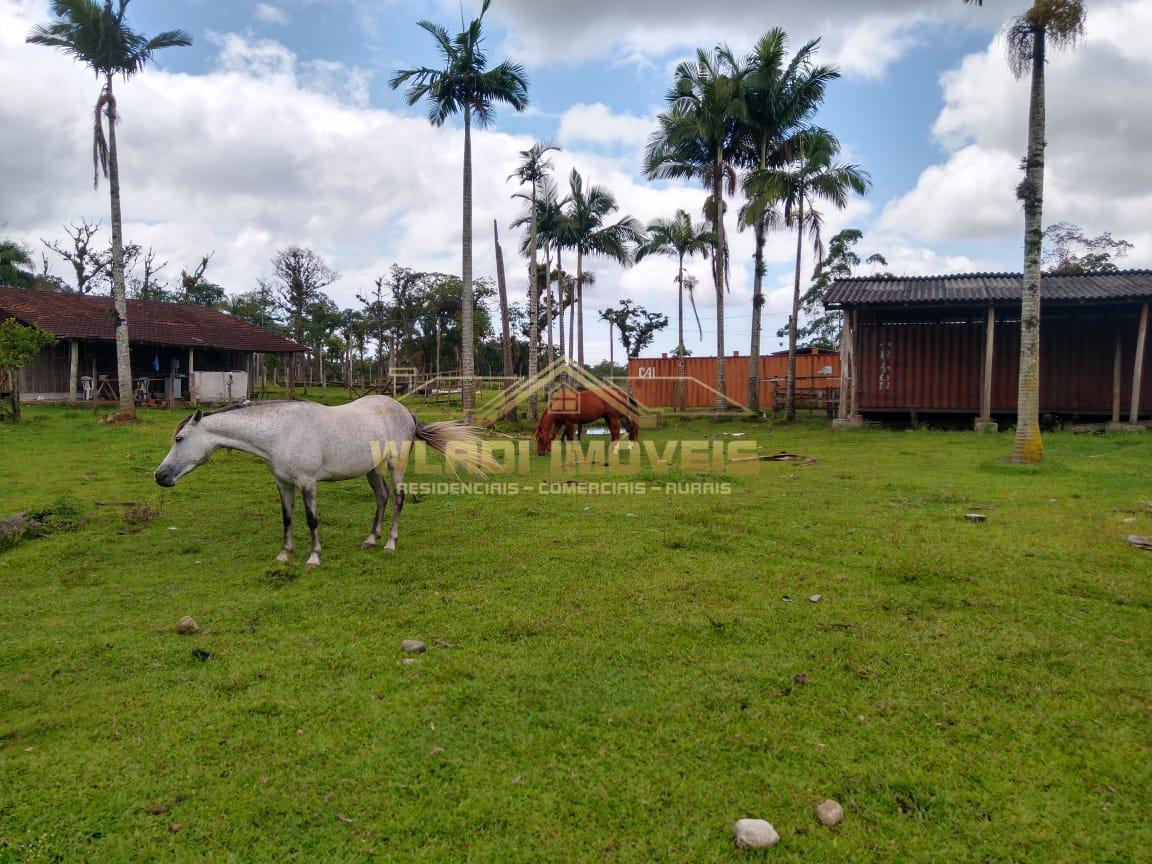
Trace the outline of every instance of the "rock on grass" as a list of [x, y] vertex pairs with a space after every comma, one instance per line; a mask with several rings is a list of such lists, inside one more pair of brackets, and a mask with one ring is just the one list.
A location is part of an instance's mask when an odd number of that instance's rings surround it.
[[828, 799], [815, 808], [816, 815], [820, 822], [827, 827], [832, 827], [840, 823], [845, 815], [842, 806], [834, 800]]
[[197, 622], [190, 616], [186, 615], [180, 619], [177, 625], [177, 632], [182, 635], [188, 635], [197, 633], [199, 629]]
[[402, 640], [401, 647], [404, 652], [411, 653], [424, 653], [427, 649], [426, 645], [422, 641], [411, 639]]
[[733, 829], [736, 848], [758, 849], [763, 848], [769, 848], [779, 843], [779, 835], [770, 823], [761, 819], [744, 818], [737, 821]]

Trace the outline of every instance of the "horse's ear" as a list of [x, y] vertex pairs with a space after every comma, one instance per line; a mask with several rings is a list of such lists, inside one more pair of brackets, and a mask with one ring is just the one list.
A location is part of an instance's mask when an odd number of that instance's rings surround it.
[[192, 424], [198, 424], [203, 417], [203, 413], [202, 409], [197, 409], [191, 420]]

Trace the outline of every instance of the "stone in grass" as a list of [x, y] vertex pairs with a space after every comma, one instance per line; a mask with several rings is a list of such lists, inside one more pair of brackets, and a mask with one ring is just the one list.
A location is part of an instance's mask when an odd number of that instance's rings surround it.
[[816, 807], [815, 810], [817, 817], [823, 825], [830, 828], [840, 823], [845, 815], [842, 807], [836, 800], [828, 799]]
[[411, 653], [423, 653], [427, 650], [427, 646], [422, 641], [411, 639], [402, 640], [401, 647], [404, 652]]
[[186, 615], [180, 619], [177, 625], [177, 632], [182, 635], [188, 635], [197, 633], [199, 629], [197, 622], [190, 616]]
[[736, 848], [758, 849], [763, 848], [770, 848], [779, 842], [779, 835], [770, 823], [761, 819], [744, 818], [737, 821], [733, 829]]
[[985, 514], [975, 513], [967, 513], [964, 517], [966, 521], [974, 523], [980, 523], [985, 522], [987, 518]]

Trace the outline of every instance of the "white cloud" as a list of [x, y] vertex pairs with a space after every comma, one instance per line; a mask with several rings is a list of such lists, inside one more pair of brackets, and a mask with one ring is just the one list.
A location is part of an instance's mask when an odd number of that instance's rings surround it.
[[558, 137], [560, 142], [566, 146], [578, 141], [604, 145], [621, 145], [634, 148], [642, 147], [656, 127], [655, 117], [646, 118], [624, 113], [616, 113], [602, 103], [598, 102], [593, 104], [578, 103], [567, 109], [561, 116]]
[[265, 23], [281, 26], [287, 25], [290, 20], [288, 14], [282, 9], [271, 4], [261, 2], [256, 5], [254, 15], [256, 19]]
[[[1072, 52], [1050, 55], [1047, 71], [1047, 134], [1044, 224], [1067, 221], [1079, 224], [1090, 233], [1109, 231], [1138, 245], [1126, 263], [1136, 266], [1152, 263], [1152, 249], [1145, 240], [1152, 218], [1152, 156], [1147, 142], [1152, 141], [1152, 56], [1133, 47], [1146, 42], [1133, 34], [1152, 35], [1152, 4], [1136, 0], [1090, 6], [1085, 40]], [[945, 103], [932, 132], [948, 155], [945, 160], [924, 170], [915, 188], [887, 205], [879, 226], [918, 242], [1015, 240], [1022, 228], [1022, 214], [1014, 191], [1022, 176], [1018, 166], [1026, 145], [1028, 82], [1014, 80], [1006, 65], [1003, 40], [998, 38], [983, 52], [966, 57], [959, 67], [942, 75]]]
[[[725, 41], [742, 51], [771, 26], [782, 26], [798, 44], [817, 36], [823, 37], [824, 58], [839, 64], [846, 72], [869, 76], [880, 74], [915, 41], [916, 35], [924, 26], [964, 22], [971, 26], [993, 29], [997, 26], [989, 13], [982, 16], [952, 0], [937, 0], [929, 5], [920, 0], [876, 0], [863, 5], [859, 0], [811, 0], [803, 5], [776, 0], [715, 0], [707, 5], [687, 0], [586, 0], [580, 3], [542, 2], [535, 0], [505, 0], [492, 11], [495, 21], [511, 30], [507, 52], [526, 63], [578, 62], [603, 58], [632, 63], [653, 63], [671, 52], [681, 52]], [[443, 2], [442, 7], [456, 9], [455, 3]]]

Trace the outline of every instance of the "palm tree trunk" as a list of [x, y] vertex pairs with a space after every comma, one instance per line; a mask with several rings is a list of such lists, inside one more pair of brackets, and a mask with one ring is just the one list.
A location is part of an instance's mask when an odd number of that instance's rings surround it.
[[678, 294], [678, 348], [677, 352], [678, 360], [678, 405], [681, 412], [686, 411], [686, 349], [684, 341], [684, 288], [683, 284], [684, 274], [683, 261], [684, 257], [682, 252], [679, 256]]
[[763, 293], [763, 279], [765, 271], [764, 258], [765, 235], [767, 235], [763, 218], [757, 220], [755, 227], [754, 285], [751, 338], [749, 357], [749, 384], [747, 404], [749, 409], [755, 412], [760, 412], [759, 389], [760, 384], [759, 375], [760, 345], [762, 321]]
[[567, 358], [569, 355], [565, 338], [565, 326], [564, 291], [562, 261], [562, 251], [558, 246], [557, 251], [557, 293], [558, 329], [559, 348], [561, 355]]
[[[512, 349], [509, 325], [507, 291], [502, 250], [499, 240], [497, 219], [493, 219], [493, 224], [497, 274], [497, 281], [501, 316], [502, 340], [502, 367], [505, 380], [504, 385], [505, 391], [511, 389], [512, 385], [510, 380], [513, 375], [513, 366]], [[514, 420], [516, 416], [515, 406], [511, 405], [507, 414], [508, 418]]]
[[120, 413], [132, 418], [136, 416], [132, 375], [125, 284], [121, 205], [116, 135], [117, 109], [112, 90], [112, 81], [110, 73], [106, 78], [106, 87], [108, 95], [106, 114], [108, 121], [108, 160], [111, 213], [112, 255], [112, 296], [115, 315], [115, 334], [119, 403]]
[[785, 418], [789, 421], [795, 420], [796, 352], [801, 273], [802, 249], [804, 218], [804, 190], [801, 186], [798, 196], [798, 203], [796, 262], [794, 282], [794, 291], [791, 316], [789, 322], [789, 341], [786, 386], [785, 405]]
[[584, 367], [584, 346], [582, 292], [583, 292], [582, 249], [578, 248], [577, 253], [576, 305], [578, 362], [580, 366]]
[[544, 259], [545, 267], [545, 285], [546, 309], [548, 351], [546, 357], [546, 365], [551, 365], [554, 359], [553, 309], [550, 248], [546, 242]]
[[713, 199], [715, 211], [714, 220], [717, 246], [714, 258], [715, 266], [717, 346], [717, 388], [716, 407], [719, 412], [726, 409], [726, 385], [724, 329], [724, 291], [726, 270], [723, 201], [723, 169], [722, 150], [718, 149], [714, 166], [713, 189]]
[[472, 273], [472, 176], [470, 107], [464, 106], [464, 134], [465, 138], [463, 174], [462, 277], [461, 310], [461, 364], [463, 409], [466, 423], [473, 424], [475, 403], [474, 376], [475, 366], [474, 349], [473, 298]]
[[1043, 444], [1039, 427], [1039, 391], [1041, 288], [1040, 260], [1043, 232], [1042, 223], [1045, 135], [1045, 31], [1043, 27], [1035, 27], [1033, 35], [1028, 151], [1025, 179], [1018, 192], [1023, 201], [1025, 218], [1025, 256], [1022, 292], [1020, 350], [1017, 408], [1017, 428], [1012, 457], [1013, 462], [1025, 464], [1037, 463], [1043, 458]]
[[[529, 338], [528, 373], [530, 379], [534, 380], [538, 372], [539, 348], [539, 309], [538, 302], [540, 291], [538, 280], [537, 251], [537, 221], [536, 202], [537, 184], [533, 180], [531, 200], [532, 213], [531, 228], [531, 262], [529, 296], [530, 331]], [[529, 402], [530, 417], [534, 422], [537, 418], [538, 405], [536, 393], [532, 392]]]

